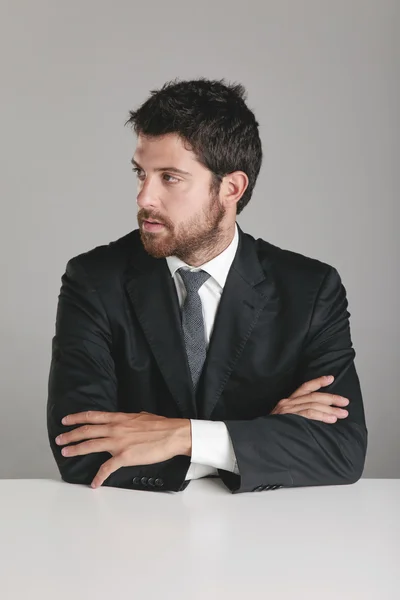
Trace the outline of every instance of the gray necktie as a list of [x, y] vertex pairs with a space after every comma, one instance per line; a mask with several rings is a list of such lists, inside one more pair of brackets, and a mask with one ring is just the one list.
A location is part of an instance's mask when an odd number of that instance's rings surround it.
[[202, 270], [193, 272], [181, 267], [179, 271], [185, 286], [187, 293], [185, 300], [182, 307], [182, 323], [185, 345], [194, 388], [195, 391], [197, 386], [206, 356], [206, 343], [201, 300], [198, 291], [200, 288], [211, 275]]

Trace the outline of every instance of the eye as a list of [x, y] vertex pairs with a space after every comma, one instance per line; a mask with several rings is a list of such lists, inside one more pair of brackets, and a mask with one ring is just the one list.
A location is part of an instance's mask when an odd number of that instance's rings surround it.
[[[166, 173], [165, 172], [162, 176], [165, 182], [168, 183], [177, 183], [181, 180], [173, 176]], [[133, 167], [132, 170], [137, 176], [139, 180], [145, 179], [144, 178], [144, 174], [143, 170], [137, 167]]]
[[[180, 180], [175, 177], [165, 173], [163, 176], [164, 180], [168, 183], [175, 183], [180, 182], [178, 181]], [[168, 180], [164, 178], [169, 178]]]
[[139, 167], [135, 167], [131, 169], [136, 174], [139, 179], [142, 179], [143, 177], [143, 173], [142, 169], [137, 168]]

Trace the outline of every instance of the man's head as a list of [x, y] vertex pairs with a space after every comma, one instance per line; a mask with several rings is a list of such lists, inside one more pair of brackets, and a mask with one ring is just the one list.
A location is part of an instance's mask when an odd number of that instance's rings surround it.
[[[138, 178], [138, 222], [143, 243], [147, 251], [157, 258], [174, 255], [184, 260], [189, 256], [210, 252], [234, 225], [236, 217], [250, 200], [262, 162], [262, 151], [257, 122], [253, 113], [245, 104], [245, 89], [240, 84], [228, 85], [223, 80], [212, 81], [202, 78], [197, 80], [166, 83], [160, 90], [155, 91], [139, 109], [131, 112], [127, 124], [131, 125], [138, 137], [136, 150], [132, 162]], [[147, 219], [160, 222], [163, 226], [149, 226]]]

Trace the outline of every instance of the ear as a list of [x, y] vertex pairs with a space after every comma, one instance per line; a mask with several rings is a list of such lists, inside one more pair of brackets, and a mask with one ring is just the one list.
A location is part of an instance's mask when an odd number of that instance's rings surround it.
[[237, 203], [243, 195], [249, 183], [248, 177], [244, 171], [235, 171], [224, 176], [221, 183], [220, 192], [220, 201], [228, 208], [237, 204]]

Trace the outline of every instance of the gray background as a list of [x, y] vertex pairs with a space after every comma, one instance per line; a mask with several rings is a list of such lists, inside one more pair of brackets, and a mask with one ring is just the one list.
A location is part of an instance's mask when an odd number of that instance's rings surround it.
[[47, 382], [57, 299], [66, 262], [70, 257], [121, 236], [136, 227], [136, 184], [129, 162], [134, 150], [135, 137], [123, 124], [130, 110], [145, 100], [149, 92], [171, 79], [203, 76], [243, 82], [248, 91], [248, 102], [260, 122], [265, 159], [253, 199], [237, 220], [244, 230], [278, 245], [325, 261], [337, 268], [347, 290], [356, 363], [363, 391], [369, 432], [369, 445], [365, 477], [399, 477], [398, 348], [398, 228], [399, 156], [399, 1], [367, 0], [184, 1], [152, 2], [82, 0], [66, 2], [52, 0], [14, 1], [0, 3], [1, 121], [1, 274], [0, 319], [1, 335], [0, 478], [59, 476], [47, 441], [46, 418]]

